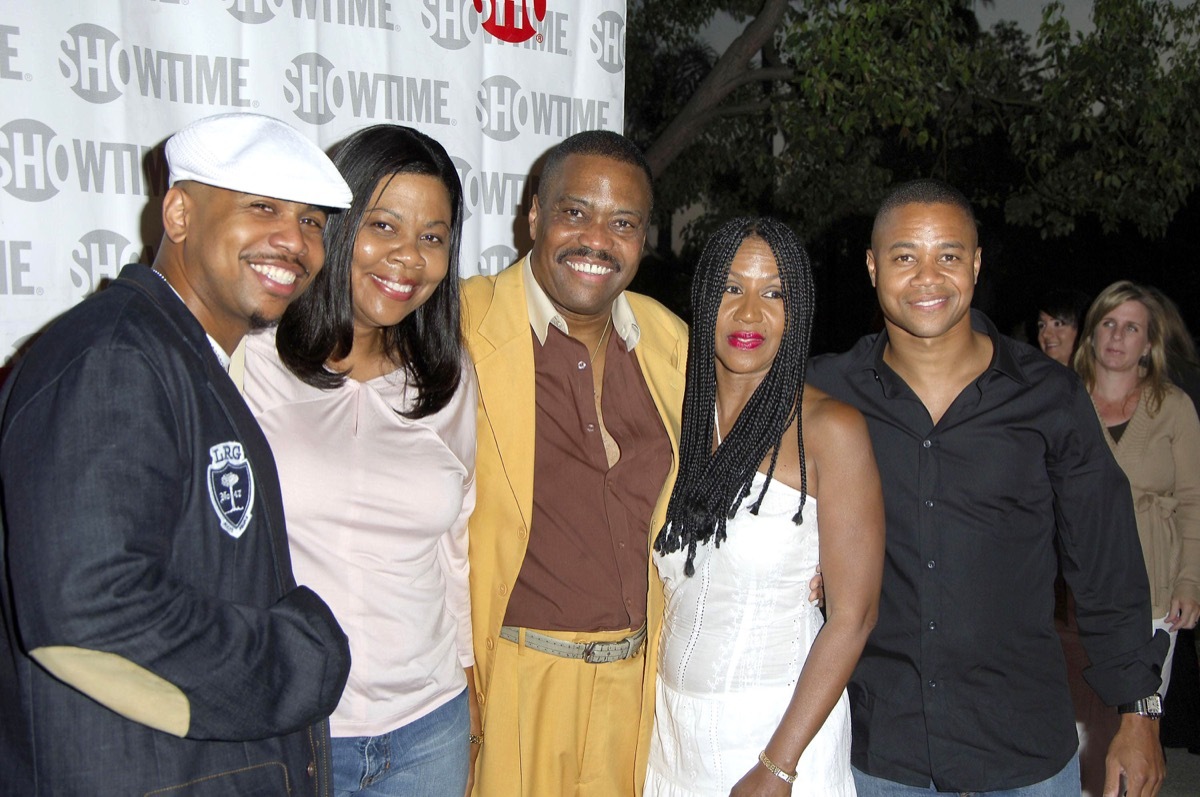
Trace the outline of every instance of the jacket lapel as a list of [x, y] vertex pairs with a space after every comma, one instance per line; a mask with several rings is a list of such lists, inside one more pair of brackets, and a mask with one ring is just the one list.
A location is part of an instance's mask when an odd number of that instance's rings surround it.
[[[493, 347], [490, 353], [477, 352], [475, 365], [481, 390], [481, 406], [493, 435], [507, 477], [527, 528], [531, 524], [533, 491], [536, 405], [533, 342], [524, 290], [523, 262], [517, 262], [496, 277], [494, 298], [479, 328], [479, 335]], [[483, 390], [484, 385], [496, 386], [491, 390]]]

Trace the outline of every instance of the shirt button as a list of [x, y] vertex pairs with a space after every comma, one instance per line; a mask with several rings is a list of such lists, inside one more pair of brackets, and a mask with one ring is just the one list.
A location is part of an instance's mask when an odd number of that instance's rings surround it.
[[929, 688], [934, 689], [937, 685], [937, 681], [932, 679], [927, 682], [929, 683], [928, 684]]
[[486, 702], [486, 698], [483, 692], [477, 692], [477, 701], [480, 706], [483, 706]]
[[587, 365], [587, 363], [581, 360], [577, 364], [578, 369], [582, 371], [586, 369]]
[[618, 542], [618, 546], [620, 549], [624, 549], [625, 545], [626, 544], [622, 541], [620, 542]]
[[932, 444], [930, 440], [927, 439], [922, 442], [922, 446], [927, 449], [931, 447]]
[[518, 529], [517, 536], [521, 539], [525, 539], [527, 535], [526, 531], [523, 527]]
[[493, 650], [495, 644], [493, 638], [488, 637], [485, 644], [488, 650]]
[[930, 621], [928, 624], [928, 628], [931, 632], [932, 631], [936, 630], [937, 626], [936, 621]]
[[587, 423], [585, 427], [586, 431], [589, 432], [594, 432], [595, 430], [595, 424], [589, 423]]
[[931, 500], [927, 500], [923, 503], [927, 508], [931, 508], [934, 506], [934, 502]]
[[502, 595], [506, 595], [508, 591], [508, 589], [506, 585], [502, 583], [499, 587], [499, 593]]
[[934, 569], [936, 565], [935, 560], [930, 559], [932, 560], [927, 561], [926, 566], [929, 569]]

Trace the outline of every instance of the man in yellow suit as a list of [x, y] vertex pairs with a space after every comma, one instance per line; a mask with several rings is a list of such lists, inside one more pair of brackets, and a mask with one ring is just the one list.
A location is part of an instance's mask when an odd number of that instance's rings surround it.
[[479, 384], [477, 506], [470, 523], [471, 594], [480, 725], [470, 741], [479, 745], [474, 793], [480, 797], [641, 794], [653, 714], [655, 654], [663, 607], [661, 584], [649, 558], [650, 542], [661, 526], [677, 467], [687, 336], [685, 324], [657, 302], [625, 290], [638, 269], [652, 205], [651, 172], [638, 148], [616, 132], [590, 131], [570, 137], [549, 152], [529, 215], [533, 251], [495, 277], [475, 277], [464, 284], [464, 325]]

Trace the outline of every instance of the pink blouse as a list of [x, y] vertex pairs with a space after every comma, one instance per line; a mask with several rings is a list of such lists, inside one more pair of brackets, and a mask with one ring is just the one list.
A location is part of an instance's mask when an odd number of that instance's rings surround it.
[[467, 521], [476, 501], [474, 484], [476, 387], [473, 371], [464, 361], [460, 387], [446, 407], [432, 416], [412, 421], [396, 413], [416, 397], [402, 370], [361, 383], [348, 379], [340, 389], [325, 391], [300, 382], [278, 359], [272, 330], [247, 338], [244, 395], [273, 448], [282, 488], [293, 566], [297, 581], [311, 587], [329, 604], [349, 639], [353, 659], [348, 684], [331, 719], [332, 736], [375, 736], [397, 729], [441, 707], [467, 687], [463, 668], [473, 666], [468, 587]]

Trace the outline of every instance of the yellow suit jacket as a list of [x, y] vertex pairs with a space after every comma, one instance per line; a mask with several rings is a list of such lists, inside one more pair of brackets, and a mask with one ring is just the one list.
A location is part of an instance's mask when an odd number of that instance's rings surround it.
[[[510, 597], [527, 549], [532, 514], [535, 436], [535, 386], [533, 337], [526, 300], [523, 261], [519, 261], [494, 277], [474, 277], [463, 283], [463, 311], [466, 342], [475, 366], [479, 386], [477, 463], [476, 467], [477, 505], [469, 523], [470, 578], [476, 678], [480, 708], [486, 719], [487, 699], [495, 662], [495, 648]], [[653, 299], [626, 291], [641, 334], [635, 350], [644, 377], [670, 439], [673, 454], [671, 467], [646, 534], [648, 547], [665, 520], [666, 508], [677, 471], [687, 346], [687, 325]], [[651, 561], [648, 581], [646, 662], [637, 761], [640, 773], [645, 770], [654, 711], [654, 676], [664, 603], [661, 581]]]

